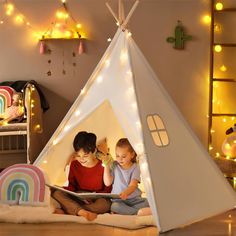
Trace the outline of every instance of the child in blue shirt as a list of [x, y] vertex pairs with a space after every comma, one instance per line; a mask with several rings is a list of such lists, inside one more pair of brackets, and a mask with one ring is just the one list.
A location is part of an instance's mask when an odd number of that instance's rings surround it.
[[116, 161], [114, 161], [112, 168], [110, 164], [105, 165], [104, 174], [104, 182], [106, 186], [112, 185], [112, 193], [119, 194], [121, 199], [116, 199], [112, 200], [111, 211], [114, 213], [125, 215], [150, 215], [151, 211], [147, 199], [141, 197], [141, 191], [138, 187], [138, 183], [140, 182], [140, 170], [138, 165], [136, 162], [136, 154], [134, 150], [129, 142], [127, 138], [122, 138], [117, 142], [116, 147]]

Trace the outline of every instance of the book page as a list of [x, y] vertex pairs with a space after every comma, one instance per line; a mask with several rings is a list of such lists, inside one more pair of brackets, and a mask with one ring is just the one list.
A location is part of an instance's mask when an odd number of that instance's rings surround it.
[[81, 199], [85, 199], [87, 198], [94, 199], [101, 198], [105, 198], [120, 199], [119, 194], [105, 193], [88, 192], [86, 192], [76, 193], [65, 189], [61, 187], [56, 185], [51, 185], [47, 184], [45, 185], [51, 188], [59, 190], [72, 195], [77, 197]]

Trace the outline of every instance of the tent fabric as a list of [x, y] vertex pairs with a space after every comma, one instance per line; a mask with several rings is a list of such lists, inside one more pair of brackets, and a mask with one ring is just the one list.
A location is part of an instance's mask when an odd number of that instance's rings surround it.
[[118, 29], [110, 45], [75, 102], [34, 164], [45, 171], [53, 184], [63, 183], [65, 176], [63, 178], [64, 167], [71, 152], [73, 139], [76, 133], [82, 130], [96, 133], [99, 139], [106, 137], [110, 148], [114, 154], [115, 144], [118, 139], [124, 136], [128, 138], [138, 155], [140, 164], [142, 177], [149, 202], [157, 225], [162, 232], [218, 214], [233, 208], [236, 202], [235, 193], [195, 135], [175, 105], [137, 46], [127, 32]]

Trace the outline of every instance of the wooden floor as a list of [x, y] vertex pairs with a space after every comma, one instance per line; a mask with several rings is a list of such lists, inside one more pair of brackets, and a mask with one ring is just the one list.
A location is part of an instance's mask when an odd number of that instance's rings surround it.
[[[158, 230], [154, 227], [149, 227], [137, 230], [126, 230], [117, 228], [98, 225], [84, 225], [73, 223], [61, 223], [39, 224], [20, 224], [0, 223], [0, 236], [66, 236], [109, 236], [154, 236], [158, 235]], [[178, 229], [174, 230], [161, 234], [161, 236], [236, 236], [236, 209], [218, 216]]]

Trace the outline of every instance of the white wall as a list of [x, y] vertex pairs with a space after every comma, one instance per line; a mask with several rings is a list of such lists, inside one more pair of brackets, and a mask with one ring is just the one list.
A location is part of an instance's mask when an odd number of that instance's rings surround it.
[[[203, 24], [201, 20], [202, 16], [210, 11], [210, 5], [209, 0], [141, 0], [139, 5], [130, 22], [129, 27], [133, 34], [133, 38], [139, 46], [164, 85], [191, 126], [205, 146], [207, 142], [208, 85], [209, 47], [209, 26]], [[80, 56], [73, 57], [72, 52], [76, 50], [76, 42], [50, 42], [51, 55], [40, 55], [37, 41], [33, 40], [32, 35], [33, 31], [25, 26], [16, 26], [9, 18], [5, 17], [4, 24], [0, 25], [0, 81], [11, 80], [36, 80], [42, 87], [51, 107], [44, 115], [45, 123], [45, 139], [47, 140], [55, 129], [77, 96], [108, 45], [107, 38], [113, 36], [116, 30], [116, 25], [111, 15], [105, 5], [106, 0], [67, 0], [69, 8], [74, 16], [83, 26], [89, 37], [86, 43], [87, 53]], [[61, 5], [59, 0], [14, 0], [15, 5], [28, 19], [33, 27], [34, 31], [46, 29], [50, 24], [56, 11]], [[165, 40], [169, 36], [173, 36], [177, 20], [181, 20], [186, 29], [186, 33], [193, 35], [193, 40], [186, 43], [186, 50], [176, 50]], [[132, 6], [133, 0], [126, 0], [126, 10]], [[109, 0], [110, 5], [116, 9], [117, 0]], [[62, 63], [64, 59], [66, 75], [62, 75]], [[53, 75], [48, 77], [46, 73], [50, 69]], [[52, 62], [50, 67], [47, 61], [50, 59]], [[1, 7], [0, 15], [4, 15]], [[73, 67], [75, 61], [77, 66]]]

